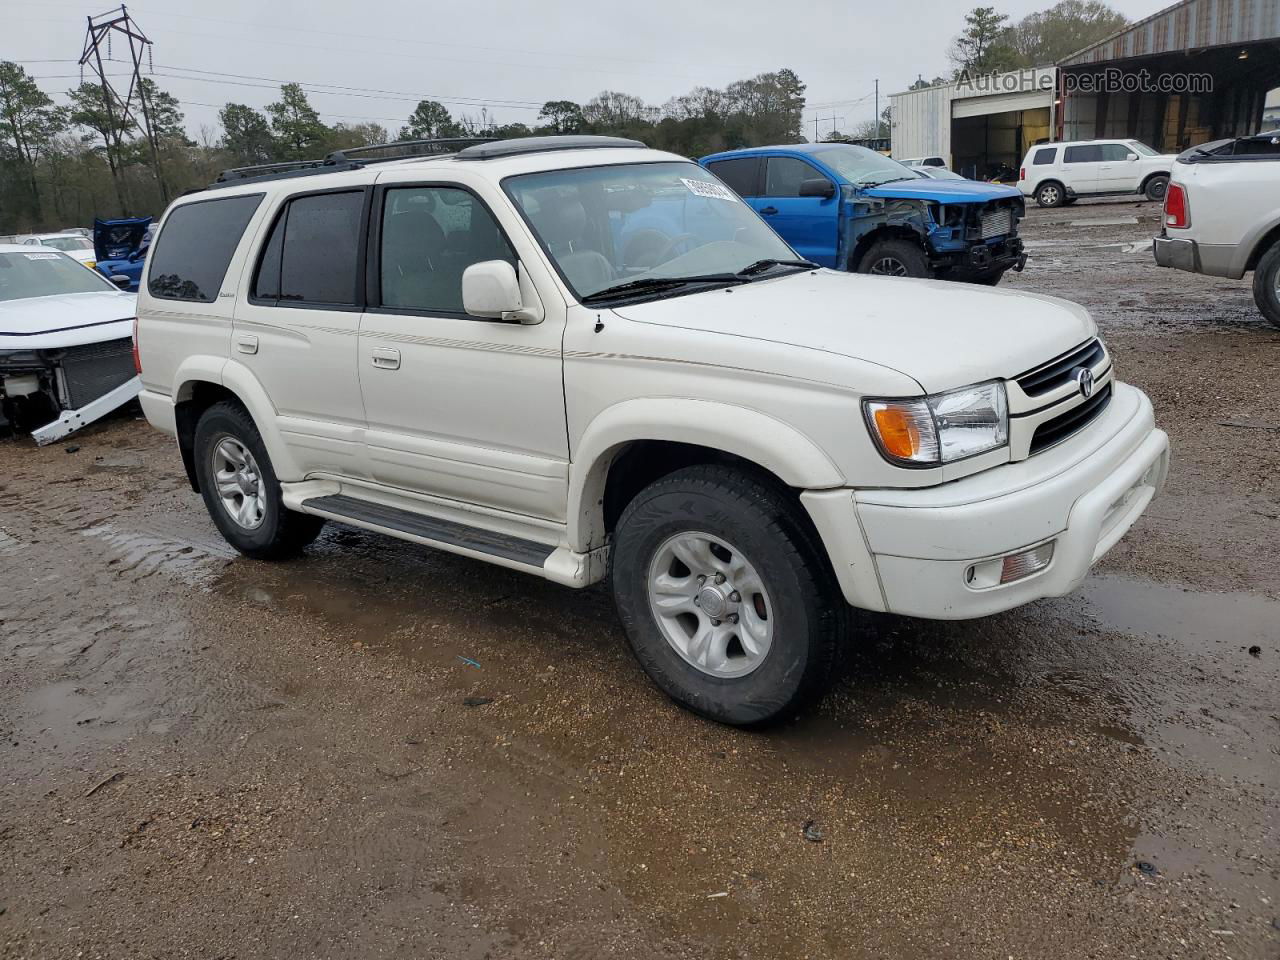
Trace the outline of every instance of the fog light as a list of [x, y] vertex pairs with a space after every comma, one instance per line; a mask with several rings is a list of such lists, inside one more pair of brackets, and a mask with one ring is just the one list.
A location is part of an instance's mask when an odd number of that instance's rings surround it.
[[985, 589], [1003, 585], [1028, 577], [1047, 568], [1053, 558], [1055, 540], [1039, 546], [998, 558], [977, 563], [967, 568], [965, 575], [965, 583], [972, 589]]
[[1054, 551], [1054, 542], [1052, 541], [1029, 550], [1003, 557], [1000, 583], [1005, 584], [1024, 578], [1040, 571], [1047, 567], [1052, 559]]

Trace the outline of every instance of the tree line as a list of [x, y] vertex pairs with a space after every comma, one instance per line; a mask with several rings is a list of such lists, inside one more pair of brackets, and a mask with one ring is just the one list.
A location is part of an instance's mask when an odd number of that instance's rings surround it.
[[68, 92], [68, 103], [57, 106], [18, 63], [0, 62], [0, 235], [88, 226], [96, 216], [159, 215], [171, 198], [209, 183], [226, 168], [319, 158], [335, 150], [401, 140], [467, 137], [497, 137], [584, 133], [633, 137], [659, 149], [693, 157], [724, 149], [783, 142], [800, 142], [805, 85], [792, 70], [783, 69], [734, 82], [720, 90], [702, 86], [656, 107], [631, 94], [607, 90], [582, 104], [565, 99], [545, 102], [533, 123], [486, 124], [472, 115], [454, 115], [437, 100], [421, 100], [394, 134], [378, 123], [324, 123], [300, 83], [283, 83], [278, 99], [261, 110], [241, 103], [227, 103], [219, 112], [220, 131], [201, 131], [200, 143], [188, 136], [180, 101], [145, 78], [135, 95], [144, 98], [153, 138], [148, 140], [140, 123], [123, 119], [120, 109], [111, 109], [100, 85], [88, 82]]

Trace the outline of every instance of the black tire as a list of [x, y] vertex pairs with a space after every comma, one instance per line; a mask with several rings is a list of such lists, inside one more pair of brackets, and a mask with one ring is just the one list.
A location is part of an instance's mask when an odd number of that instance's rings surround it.
[[[283, 505], [280, 486], [261, 436], [252, 419], [239, 403], [224, 401], [209, 407], [199, 419], [194, 436], [194, 455], [201, 493], [211, 518], [225, 539], [242, 554], [258, 559], [275, 560], [294, 556], [317, 537], [324, 524], [325, 519], [288, 510]], [[236, 441], [252, 454], [265, 503], [259, 524], [252, 528], [243, 527], [223, 505], [218, 493], [214, 472], [214, 451], [226, 438]]]
[[[685, 468], [663, 477], [640, 492], [628, 505], [617, 523], [611, 551], [610, 576], [615, 604], [632, 651], [649, 677], [676, 703], [715, 721], [738, 726], [757, 726], [788, 717], [821, 697], [840, 641], [847, 630], [849, 613], [819, 540], [803, 510], [788, 493], [758, 474], [728, 467], [705, 465]], [[667, 638], [650, 603], [649, 574], [663, 546], [682, 533], [705, 534], [733, 545], [755, 568], [767, 594], [772, 643], [752, 671], [737, 677], [715, 676], [687, 660]]]
[[1055, 181], [1046, 181], [1037, 187], [1035, 197], [1037, 204], [1044, 208], [1053, 208], [1063, 205], [1066, 201], [1066, 195], [1065, 188], [1059, 183]]
[[1000, 270], [972, 277], [969, 281], [978, 285], [993, 286], [998, 285], [1006, 270]]
[[1068, 195], [1064, 196], [1063, 203], [1064, 206], [1074, 205], [1079, 199], [1077, 196], [1072, 196]]
[[1280, 242], [1276, 242], [1261, 258], [1255, 269], [1253, 284], [1254, 298], [1261, 313], [1272, 324], [1280, 328]]
[[858, 262], [856, 273], [917, 278], [929, 278], [934, 276], [923, 250], [917, 244], [905, 239], [894, 238], [875, 241]]
[[1167, 189], [1169, 183], [1170, 177], [1162, 174], [1151, 177], [1146, 183], [1144, 187], [1144, 193], [1147, 200], [1155, 202], [1163, 202]]

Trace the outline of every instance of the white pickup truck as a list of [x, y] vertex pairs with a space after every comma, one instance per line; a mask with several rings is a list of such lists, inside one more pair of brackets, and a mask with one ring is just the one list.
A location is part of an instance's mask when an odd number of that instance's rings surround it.
[[410, 540], [581, 588], [608, 579], [627, 639], [648, 675], [677, 702], [724, 723], [755, 724], [792, 712], [819, 693], [855, 608], [950, 620], [981, 616], [1073, 590], [1163, 486], [1169, 445], [1141, 391], [1122, 383], [1087, 311], [1054, 297], [836, 272], [802, 260], [724, 183], [689, 160], [616, 138], [567, 137], [472, 144], [452, 154], [409, 158], [333, 155], [325, 162], [229, 172], [211, 189], [180, 198], [165, 214], [139, 293], [137, 345], [147, 419], [173, 435], [189, 476], [224, 538], [252, 558], [283, 558], [303, 548], [328, 520]]
[[1166, 194], [1162, 229], [1154, 244], [1154, 256], [1159, 265], [1208, 275], [1238, 279], [1253, 270], [1253, 294], [1260, 310], [1269, 322], [1280, 327], [1280, 130], [1255, 136], [1215, 142], [1182, 153], [1174, 166], [1173, 177]]

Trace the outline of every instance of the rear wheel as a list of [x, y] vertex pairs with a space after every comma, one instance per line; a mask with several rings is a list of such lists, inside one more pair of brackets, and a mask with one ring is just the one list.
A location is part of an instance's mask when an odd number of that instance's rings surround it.
[[714, 720], [735, 725], [758, 725], [790, 715], [821, 695], [847, 621], [847, 608], [807, 518], [791, 496], [751, 472], [720, 466], [695, 466], [676, 471], [645, 488], [625, 509], [615, 531], [611, 553], [611, 580], [616, 606], [632, 650], [649, 677], [678, 704]]
[[1157, 175], [1148, 180], [1145, 186], [1144, 191], [1146, 199], [1155, 202], [1162, 202], [1166, 194], [1170, 178], [1166, 175]]
[[1064, 188], [1056, 182], [1050, 181], [1040, 185], [1036, 191], [1035, 198], [1038, 205], [1042, 207], [1051, 208], [1061, 206], [1067, 200]]
[[1255, 300], [1264, 317], [1275, 326], [1280, 327], [1280, 242], [1276, 242], [1262, 257], [1255, 268], [1253, 287]]
[[884, 276], [926, 278], [934, 276], [924, 252], [918, 245], [907, 240], [895, 238], [880, 240], [874, 243], [863, 256], [857, 266], [857, 273]]
[[283, 504], [280, 485], [259, 432], [246, 411], [235, 402], [222, 402], [211, 406], [201, 417], [195, 430], [194, 451], [202, 497], [213, 521], [226, 540], [241, 553], [259, 559], [280, 559], [294, 555], [316, 538], [325, 522], [322, 518], [290, 511]]

